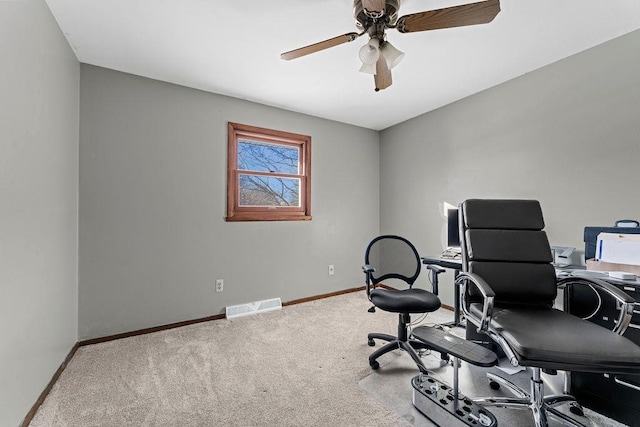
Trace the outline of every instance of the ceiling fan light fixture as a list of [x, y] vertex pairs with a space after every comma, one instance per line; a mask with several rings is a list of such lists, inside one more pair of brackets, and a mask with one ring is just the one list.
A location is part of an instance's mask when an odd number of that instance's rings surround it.
[[385, 60], [390, 70], [400, 63], [403, 58], [405, 54], [401, 51], [396, 48], [389, 42], [385, 42], [385, 43], [380, 50], [382, 56]]
[[360, 72], [372, 75], [375, 75], [377, 70], [376, 65], [375, 63], [371, 64], [365, 64], [363, 63], [359, 70]]
[[379, 39], [371, 38], [365, 45], [361, 47], [359, 53], [359, 57], [363, 64], [369, 65], [374, 64], [377, 62], [380, 56]]

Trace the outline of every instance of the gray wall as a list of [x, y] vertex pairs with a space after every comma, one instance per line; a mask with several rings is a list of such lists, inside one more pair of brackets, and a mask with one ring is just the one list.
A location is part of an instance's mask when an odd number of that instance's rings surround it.
[[[363, 285], [363, 278], [360, 268], [366, 243], [379, 232], [379, 136], [378, 132], [82, 64], [81, 69], [79, 332], [80, 340], [222, 313], [227, 306], [280, 296], [283, 302]], [[228, 121], [310, 135], [312, 139], [312, 222], [225, 222], [227, 131]], [[224, 293], [213, 292], [216, 278], [225, 279]], [[335, 275], [328, 276], [328, 264], [335, 264]]]
[[79, 64], [43, 0], [0, 2], [0, 338], [0, 426], [17, 426], [23, 419], [77, 340], [78, 144]]
[[[422, 254], [439, 254], [446, 245], [444, 217], [441, 212], [443, 202], [456, 204], [468, 198], [533, 198], [541, 201], [551, 244], [573, 246], [583, 249], [582, 232], [585, 225], [611, 225], [616, 219], [627, 218], [640, 219], [640, 175], [638, 168], [640, 153], [640, 30], [627, 35], [432, 112], [387, 129], [381, 133], [381, 231], [403, 234], [414, 241]], [[443, 299], [450, 303], [449, 291], [443, 289]]]
[[[469, 197], [528, 197], [541, 199], [552, 243], [581, 247], [583, 225], [610, 224], [617, 218], [639, 218], [639, 202], [634, 193], [640, 180], [634, 166], [640, 154], [640, 31], [631, 34], [384, 131], [377, 132], [107, 70], [78, 63], [43, 1], [0, 2], [0, 106], [0, 336], [0, 425], [18, 425], [77, 339], [84, 339], [221, 313], [225, 306], [278, 296], [286, 301], [361, 285], [362, 250], [370, 238], [382, 231], [402, 234], [413, 240], [423, 254], [439, 254], [445, 244], [442, 202], [457, 203]], [[225, 223], [226, 123], [230, 121], [312, 135], [313, 141], [313, 220], [309, 222]], [[225, 292], [214, 293], [215, 278], [225, 278]], [[336, 276], [327, 276], [327, 264], [336, 265]], [[81, 262], [78, 267], [78, 238]]]

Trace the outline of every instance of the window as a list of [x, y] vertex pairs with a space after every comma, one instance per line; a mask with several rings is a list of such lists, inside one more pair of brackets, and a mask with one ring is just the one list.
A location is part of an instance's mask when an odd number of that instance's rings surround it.
[[228, 123], [228, 130], [227, 221], [311, 220], [311, 191], [311, 138], [307, 136], [233, 123]]

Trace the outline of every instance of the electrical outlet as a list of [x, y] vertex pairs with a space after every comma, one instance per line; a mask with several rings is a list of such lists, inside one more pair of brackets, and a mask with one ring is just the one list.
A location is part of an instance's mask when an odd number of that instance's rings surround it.
[[217, 279], [216, 282], [215, 287], [215, 291], [218, 292], [223, 292], [224, 284], [224, 283], [223, 279]]
[[328, 274], [330, 275], [334, 275], [335, 271], [334, 269], [334, 265], [329, 265], [328, 268]]

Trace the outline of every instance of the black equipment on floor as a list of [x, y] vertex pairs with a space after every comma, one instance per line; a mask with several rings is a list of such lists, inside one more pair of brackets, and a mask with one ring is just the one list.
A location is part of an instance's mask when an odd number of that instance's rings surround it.
[[439, 426], [468, 426], [472, 427], [477, 426], [496, 427], [497, 423], [495, 416], [488, 410], [459, 392], [459, 379], [458, 370], [460, 365], [459, 359], [480, 367], [490, 367], [497, 364], [498, 358], [495, 353], [477, 344], [433, 327], [419, 326], [413, 330], [413, 336], [429, 348], [453, 357], [452, 363], [454, 371], [453, 376], [453, 388], [428, 374], [422, 373], [412, 379], [413, 392], [412, 399], [413, 405], [424, 415]]

